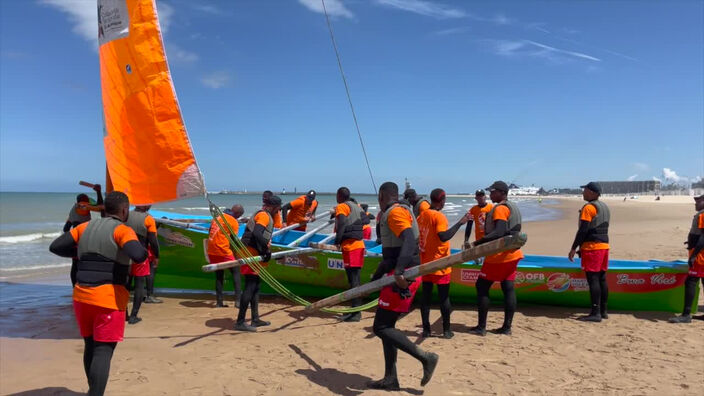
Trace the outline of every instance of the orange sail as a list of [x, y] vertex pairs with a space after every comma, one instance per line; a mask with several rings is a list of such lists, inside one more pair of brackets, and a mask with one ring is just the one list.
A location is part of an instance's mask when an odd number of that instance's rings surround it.
[[108, 171], [114, 189], [125, 192], [133, 204], [149, 204], [197, 196], [205, 194], [204, 182], [189, 141], [168, 67], [154, 0], [98, 0], [98, 31], [101, 79], [104, 116], [104, 144]]

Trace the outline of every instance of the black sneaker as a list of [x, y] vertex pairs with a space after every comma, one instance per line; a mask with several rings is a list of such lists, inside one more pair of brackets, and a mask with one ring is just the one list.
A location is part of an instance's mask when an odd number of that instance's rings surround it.
[[691, 315], [679, 315], [681, 316], [676, 316], [669, 319], [668, 320], [669, 323], [691, 323], [692, 318]]
[[579, 321], [594, 322], [601, 322], [602, 320], [602, 318], [600, 314], [589, 314], [591, 315], [579, 317], [578, 319]]
[[427, 355], [426, 362], [423, 363], [423, 377], [420, 382], [421, 386], [425, 386], [430, 380], [437, 365], [439, 358], [440, 357], [436, 354], [428, 351]]
[[247, 325], [247, 324], [243, 322], [241, 323], [236, 323], [234, 327], [235, 330], [249, 332], [256, 332], [257, 330], [257, 328], [253, 326]]
[[221, 302], [217, 303], [216, 303], [215, 307], [218, 308], [228, 307], [228, 304], [225, 304]]
[[454, 334], [451, 330], [445, 330], [442, 337], [445, 339], [449, 339], [453, 338]]
[[511, 328], [509, 327], [505, 327], [501, 326], [503, 327], [497, 329], [491, 330], [492, 333], [502, 335], [511, 335], [512, 333]]
[[429, 338], [431, 335], [431, 330], [429, 329], [423, 329], [421, 336], [423, 338]]
[[130, 316], [127, 321], [130, 325], [135, 324], [141, 321], [142, 319], [136, 316]]
[[255, 319], [251, 321], [251, 325], [254, 327], [258, 327], [269, 326], [271, 323], [269, 321], [265, 321], [260, 319]]
[[478, 326], [476, 326], [469, 329], [468, 333], [480, 336], [485, 336], [486, 334], [486, 329]]
[[602, 311], [604, 312], [601, 312], [601, 318], [605, 320], [609, 318], [608, 313], [606, 311]]
[[144, 302], [150, 304], [156, 304], [163, 303], [163, 300], [157, 298], [152, 296], [147, 296]]
[[343, 321], [348, 322], [359, 322], [361, 319], [361, 313], [359, 312], [354, 312], [356, 313], [351, 313], [347, 318], [343, 319]]
[[399, 391], [400, 387], [397, 378], [383, 378], [376, 381], [371, 381], [367, 382], [367, 388], [372, 389], [391, 391]]

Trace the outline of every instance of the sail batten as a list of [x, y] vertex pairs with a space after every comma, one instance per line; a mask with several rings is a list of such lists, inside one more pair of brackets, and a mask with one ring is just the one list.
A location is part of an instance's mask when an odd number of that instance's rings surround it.
[[205, 195], [205, 186], [188, 137], [169, 70], [160, 30], [156, 8], [153, 0], [98, 0], [99, 43], [102, 98], [105, 124], [104, 143], [107, 167], [114, 189], [127, 193], [133, 204], [149, 204]]

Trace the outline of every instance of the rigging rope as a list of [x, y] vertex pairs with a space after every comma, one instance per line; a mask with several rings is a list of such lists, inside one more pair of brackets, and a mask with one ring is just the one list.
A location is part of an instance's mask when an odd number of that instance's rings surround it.
[[354, 122], [365, 160], [371, 181], [375, 192], [377, 191], [377, 189], [368, 158], [364, 142], [360, 130], [350, 93], [347, 81], [343, 69], [339, 53], [329, 17], [327, 11], [324, 0], [321, 0], [323, 9], [325, 16], [332, 43], [335, 53], [338, 65], [348, 100]]
[[[238, 257], [245, 260], [248, 265], [253, 268], [266, 283], [282, 296], [292, 302], [308, 307], [311, 303], [293, 293], [271, 275], [259, 261], [253, 256], [228, 223], [219, 207], [212, 203], [208, 197], [206, 197], [213, 220], [220, 230], [228, 239], [230, 244], [237, 254]], [[365, 304], [357, 307], [341, 308], [327, 308], [322, 310], [326, 312], [341, 314], [357, 312], [372, 308], [379, 302], [375, 299]]]

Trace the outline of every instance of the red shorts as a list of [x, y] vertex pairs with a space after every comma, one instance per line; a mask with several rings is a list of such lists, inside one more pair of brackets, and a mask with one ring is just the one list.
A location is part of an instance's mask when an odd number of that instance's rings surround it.
[[74, 310], [81, 336], [86, 337], [92, 336], [95, 341], [104, 342], [119, 342], [123, 341], [126, 312], [101, 307], [77, 301], [73, 301]]
[[343, 250], [342, 254], [344, 266], [346, 267], [359, 268], [363, 267], [364, 262], [365, 248], [360, 248], [350, 251], [345, 251]]
[[694, 264], [688, 271], [688, 275], [691, 276], [703, 278], [704, 276], [704, 265], [700, 265]]
[[368, 240], [370, 240], [372, 235], [372, 228], [370, 227], [368, 228], [363, 229], [363, 239]]
[[479, 277], [492, 281], [502, 281], [507, 280], [511, 281], [515, 280], [517, 265], [520, 259], [507, 262], [491, 263], [484, 262], [479, 273]]
[[211, 264], [215, 264], [230, 261], [234, 261], [235, 259], [233, 255], [226, 256], [222, 256], [210, 255], [209, 253], [208, 257], [210, 265]]
[[422, 278], [422, 282], [429, 282], [431, 283], [440, 285], [449, 284], [451, 279], [451, 273], [447, 273], [449, 274], [441, 275], [431, 274], [423, 275]]
[[133, 263], [130, 268], [130, 276], [149, 276], [151, 271], [150, 267], [152, 260], [153, 262], [154, 256], [150, 248], [148, 250], [148, 256], [146, 260], [140, 263]]
[[[378, 301], [379, 307], [387, 310], [401, 313], [405, 313], [409, 311], [412, 302], [417, 290], [421, 284], [421, 278], [419, 277], [412, 281], [409, 285], [411, 296], [410, 298], [402, 299], [398, 292], [393, 290], [393, 285], [386, 286], [381, 290]], [[393, 276], [393, 270], [388, 274]]]
[[599, 249], [597, 250], [585, 250], [581, 251], [581, 265], [582, 269], [586, 272], [593, 272], [608, 271], [608, 265], [609, 249]]

